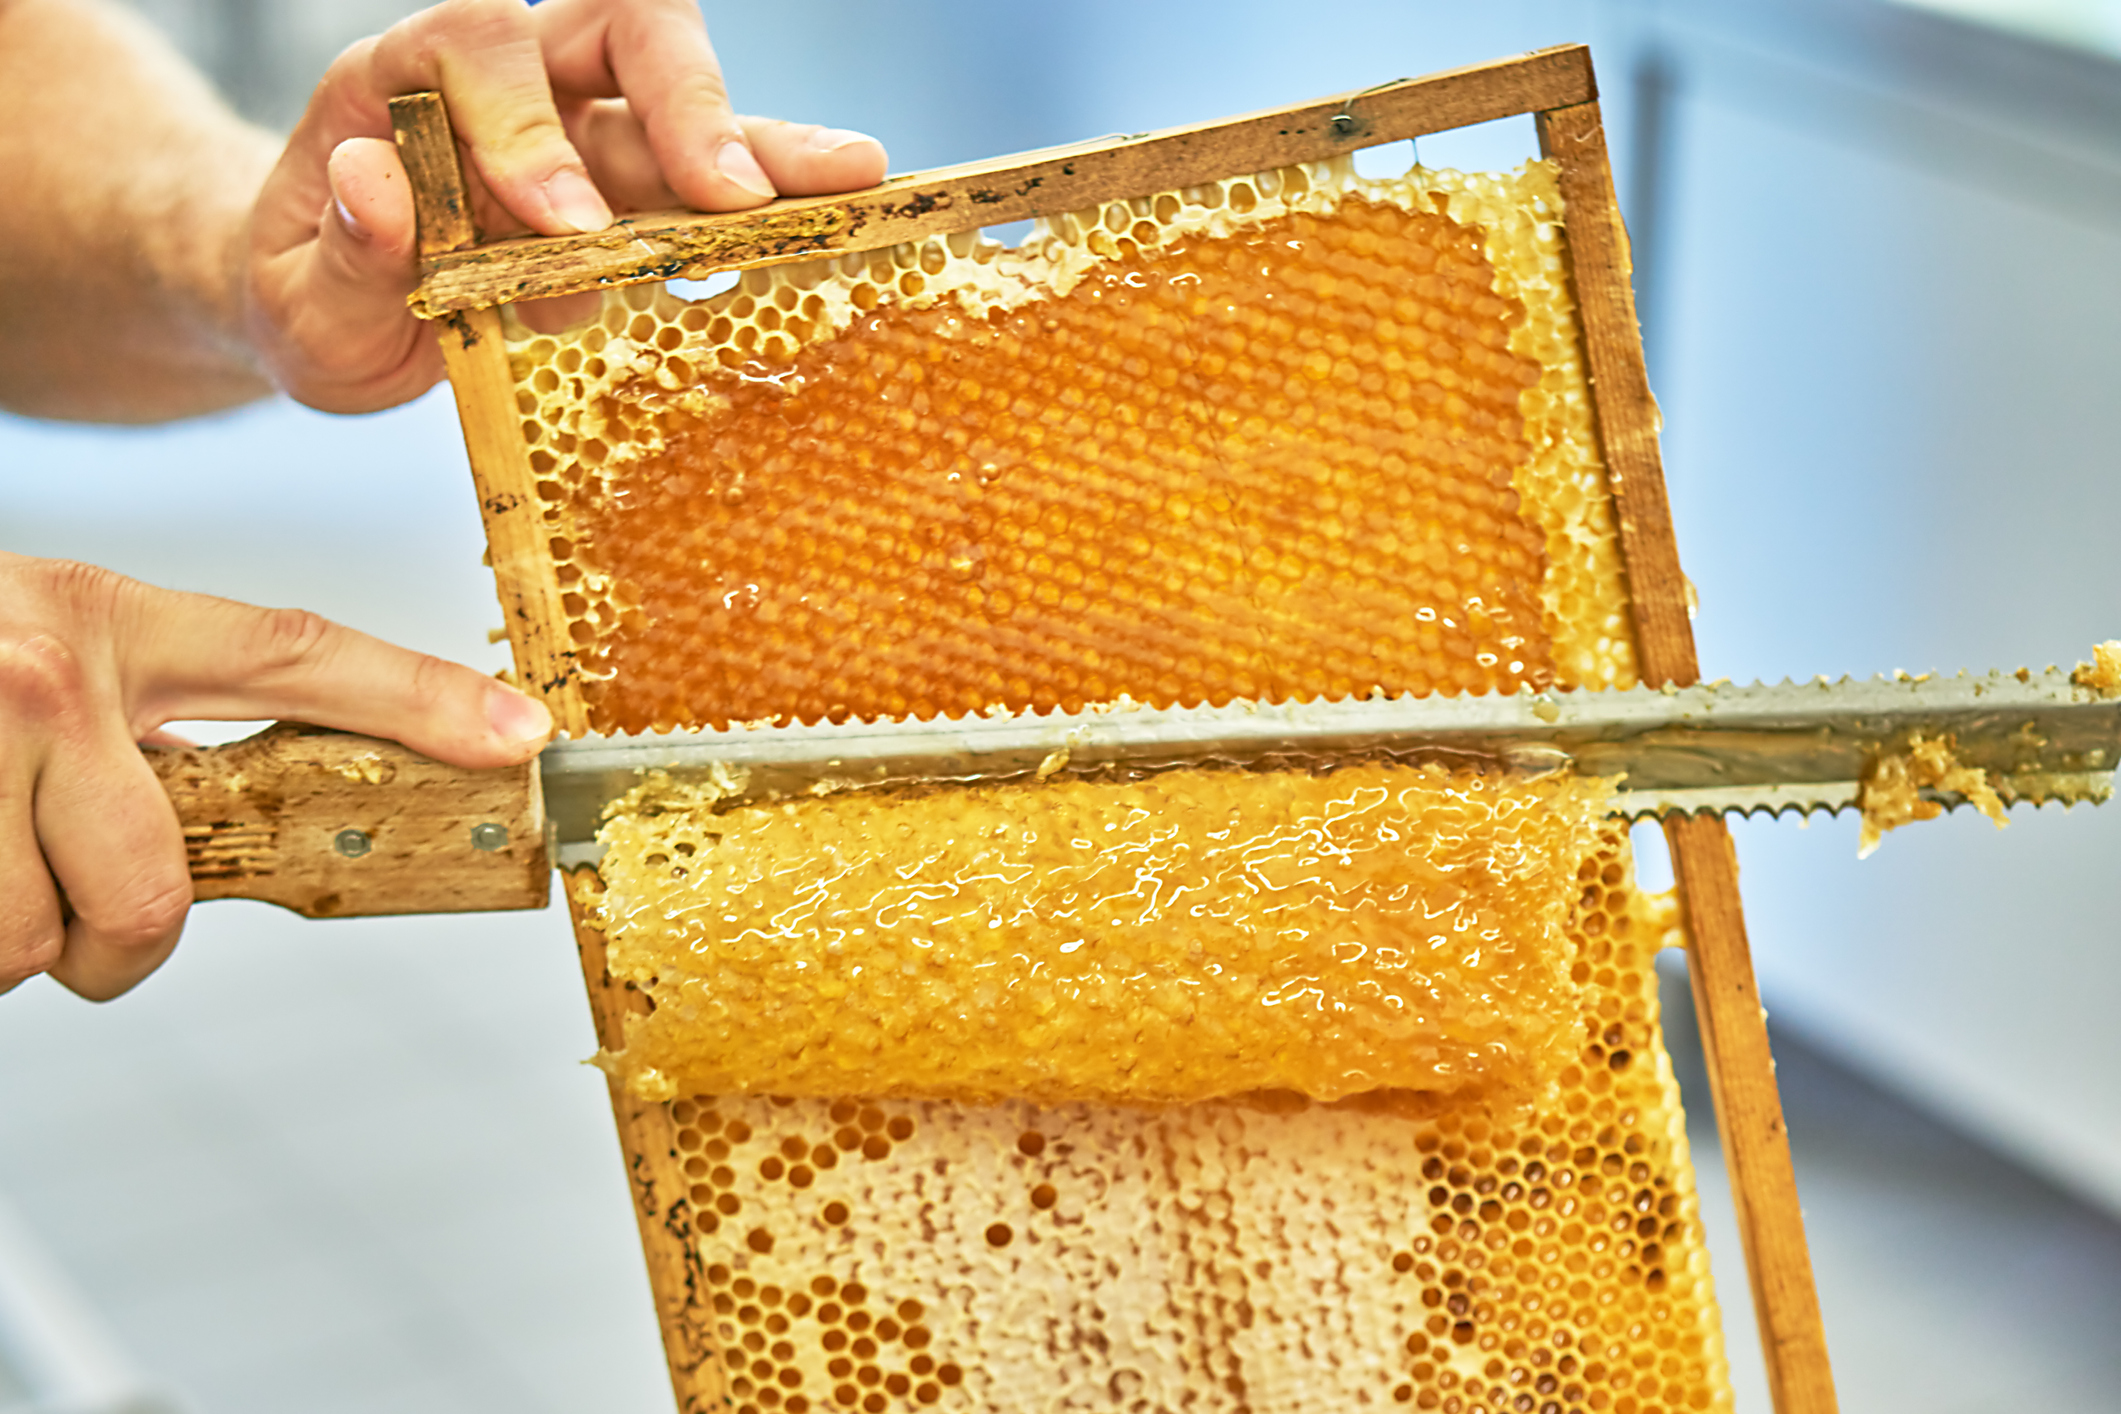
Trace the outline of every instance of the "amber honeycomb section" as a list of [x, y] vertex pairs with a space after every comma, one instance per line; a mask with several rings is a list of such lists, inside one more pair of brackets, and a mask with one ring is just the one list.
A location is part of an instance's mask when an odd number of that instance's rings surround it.
[[628, 1021], [624, 1051], [603, 1061], [646, 1099], [688, 1093], [1182, 1103], [1279, 1090], [1328, 1101], [1392, 1091], [1438, 1096], [1539, 1094], [1569, 1060], [1576, 998], [1564, 945], [1582, 862], [1599, 845], [1609, 783], [1372, 762], [1326, 772], [1183, 769], [1126, 781], [1066, 779], [840, 795], [715, 812], [716, 794], [696, 787], [649, 786], [626, 802], [604, 837], [610, 972], [645, 989], [656, 1009]]
[[[958, 238], [746, 275], [737, 290], [694, 304], [648, 289], [608, 295], [599, 318], [558, 338], [517, 329], [511, 344], [525, 429], [599, 728], [880, 712], [928, 693], [935, 711], [986, 707], [978, 674], [1021, 662], [1026, 707], [1047, 682], [1153, 700], [1323, 691], [1402, 651], [1403, 684], [1464, 688], [1465, 663], [1497, 680], [1599, 687], [1633, 682], [1626, 590], [1591, 419], [1551, 171], [1537, 163], [1506, 177], [1427, 172], [1376, 184], [1331, 164], [1257, 175], [1063, 216], [1017, 252]], [[1670, 919], [1632, 889], [1624, 834], [1610, 826], [1584, 865], [1562, 952], [1577, 991], [1570, 1064], [1532, 1105], [1460, 1097], [1435, 1114], [1300, 1101], [1166, 1106], [695, 1094], [664, 1106], [688, 1189], [665, 1205], [650, 1245], [685, 1244], [693, 1280], [665, 1316], [674, 1361], [709, 1357], [706, 1378], [680, 1377], [688, 1407], [767, 1411], [1108, 1407], [1247, 1411], [1367, 1408], [1662, 1414], [1730, 1406], [1680, 1114], [1657, 1028], [1651, 958]], [[1230, 352], [1205, 343], [1162, 274], [1254, 242], [1267, 229], [1303, 232], [1285, 270], [1335, 279], [1306, 316]], [[674, 500], [633, 515], [668, 473], [757, 564], [874, 608], [901, 633], [932, 598], [958, 604], [960, 636], [910, 665], [852, 613], [837, 642], [779, 635], [782, 581], [727, 574], [720, 544], [673, 532]], [[1281, 603], [1311, 581], [1381, 563], [1404, 571], [1403, 603], [1436, 610], [1434, 642], [1366, 633], [1359, 616], [1320, 595], [1313, 653], [1276, 657]], [[982, 363], [1018, 321], [1071, 302], [1124, 299], [1129, 319], [1063, 318], [1033, 339], [1086, 330], [1074, 380], [1037, 379], [1002, 405], [986, 380], [951, 380], [952, 355]], [[1439, 295], [1414, 264], [1394, 271], [1390, 293], [1437, 301], [1438, 318], [1493, 319], [1480, 337], [1402, 320], [1322, 257], [1370, 259], [1341, 228], [1344, 209], [1377, 221], [1394, 246], [1474, 269]], [[1099, 450], [1022, 501], [1013, 542], [977, 511], [1026, 481], [1024, 461], [970, 458], [1008, 417], [1050, 455], [1087, 436]], [[776, 437], [843, 448], [844, 463], [788, 470], [863, 495], [762, 505]], [[963, 476], [870, 503], [866, 467], [903, 452], [907, 418]], [[1099, 621], [1110, 642], [1079, 626], [1095, 592], [1185, 615], [1215, 592], [1243, 633]], [[1308, 491], [1271, 515], [1239, 505], [1251, 448], [1298, 462], [1331, 436]], [[789, 697], [745, 707], [726, 645], [713, 676], [686, 665], [742, 628], [803, 662], [756, 660]], [[1395, 425], [1402, 405], [1429, 419], [1480, 414], [1471, 442], [1507, 476], [1456, 464]], [[1332, 478], [1359, 474], [1374, 504], [1388, 443], [1402, 462], [1433, 459], [1387, 517]], [[1145, 475], [1187, 514], [1164, 517], [1147, 559], [1106, 556], [1143, 512]], [[995, 574], [1024, 576], [1032, 616], [963, 611]], [[843, 367], [835, 348], [875, 376], [870, 405], [804, 399]], [[1354, 312], [1454, 344], [1454, 363], [1410, 347], [1352, 334]], [[1271, 321], [1306, 291], [1262, 278], [1244, 293]], [[781, 415], [795, 405], [862, 421], [863, 438]], [[808, 537], [768, 556], [753, 543], [793, 516]], [[1200, 583], [1168, 601], [1150, 595], [1179, 560]], [[1331, 359], [1323, 378], [1278, 360], [1290, 344]], [[649, 534], [665, 540], [643, 579], [625, 558]], [[1206, 375], [1245, 392], [1220, 404], [1193, 390]], [[858, 565], [907, 598], [877, 605]], [[593, 875], [577, 895], [592, 927], [602, 923]], [[1159, 458], [1176, 433], [1195, 460]], [[1125, 332], [1153, 317], [1163, 344]]]
[[1317, 1105], [1204, 1104], [1174, 1108], [697, 1096], [671, 1104], [703, 1284], [684, 1317], [714, 1348], [712, 1379], [737, 1414], [1091, 1408], [1293, 1411], [1408, 1408], [1458, 1414], [1664, 1414], [1731, 1407], [1677, 1090], [1663, 1056], [1652, 956], [1670, 938], [1670, 905], [1632, 891], [1625, 835], [1613, 825], [1580, 867], [1567, 935], [1569, 966], [1582, 988], [1570, 1028], [1573, 1054], [1552, 1095], [1531, 1110], [1464, 1103], [1428, 1120]]
[[594, 727], [613, 730], [1080, 706], [1126, 694], [1163, 705], [1408, 691], [1483, 691], [1629, 680], [1622, 593], [1573, 338], [1559, 329], [1550, 173], [1538, 167], [1497, 191], [1442, 173], [1371, 185], [1329, 168], [1300, 169], [1067, 218], [1022, 253], [945, 241], [750, 276], [742, 289], [700, 305], [630, 293], [569, 339], [523, 336], [514, 357]]
[[[606, 572], [650, 610], [642, 627], [598, 647], [592, 700], [600, 719], [628, 729], [757, 718], [961, 714], [993, 705], [1074, 710], [1136, 689], [1159, 705], [1412, 690], [1483, 691], [1547, 685], [1541, 535], [1519, 512], [1511, 474], [1529, 456], [1516, 401], [1540, 370], [1507, 350], [1512, 320], [1474, 233], [1444, 218], [1349, 201], [1334, 219], [1286, 216], [1243, 235], [1109, 261], [1066, 294], [975, 322], [951, 308], [880, 310], [782, 364], [756, 356], [707, 375], [730, 403], [704, 416], [669, 415], [663, 452], [628, 466], [611, 498], [582, 506], [576, 526]], [[1409, 363], [1435, 369], [1418, 384]]]

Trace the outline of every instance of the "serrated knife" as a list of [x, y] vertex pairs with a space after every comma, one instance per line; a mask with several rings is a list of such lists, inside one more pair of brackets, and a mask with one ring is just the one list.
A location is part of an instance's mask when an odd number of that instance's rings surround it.
[[[724, 805], [908, 783], [1212, 765], [1258, 768], [1346, 759], [1481, 761], [1615, 779], [1614, 812], [1632, 819], [1681, 812], [1833, 811], [1859, 806], [1876, 767], [1918, 737], [1948, 742], [1955, 762], [1979, 770], [2002, 803], [2104, 802], [2121, 758], [2121, 695], [2053, 668], [2034, 672], [1569, 692], [1382, 698], [1161, 709], [1123, 703], [1072, 713], [996, 713], [952, 719], [754, 727], [557, 741], [526, 767], [474, 773], [440, 765], [389, 742], [286, 725], [226, 747], [149, 751], [183, 823], [198, 898], [260, 898], [315, 917], [540, 907], [549, 895], [549, 870], [597, 861], [596, 831], [608, 805], [659, 773], [673, 781], [713, 781]], [[1967, 802], [1965, 794], [1931, 787], [1921, 794], [1948, 809]]]

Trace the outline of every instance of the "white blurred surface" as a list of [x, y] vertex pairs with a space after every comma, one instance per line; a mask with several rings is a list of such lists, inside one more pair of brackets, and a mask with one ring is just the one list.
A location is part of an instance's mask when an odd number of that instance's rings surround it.
[[[1704, 94], [1682, 101], [1673, 264], [1663, 272], [1666, 447], [1682, 558], [1702, 598], [1697, 628], [1705, 676], [1742, 678], [2069, 665], [2121, 631], [2121, 481], [2106, 409], [2121, 368], [2121, 224], [2008, 197], [1961, 170], [1835, 129], [1764, 119], [1755, 107]], [[2121, 809], [2017, 811], [2005, 833], [1969, 813], [1898, 833], [1859, 866], [1853, 821], [1736, 823], [1758, 970], [1772, 1006], [1821, 1041], [2121, 1211], [2121, 1034], [2111, 1020], [2121, 993], [2121, 924], [2108, 889], [2121, 863]]]
[[2121, 5], [2114, 0], [1896, 0], [1900, 3], [2059, 43], [2121, 55]]
[[494, 670], [507, 664], [506, 647], [487, 644], [486, 631], [500, 623], [475, 503], [452, 405], [445, 388], [401, 409], [369, 417], [337, 419], [278, 400], [220, 416], [159, 428], [130, 429], [58, 424], [0, 416], [0, 482], [6, 489], [0, 548], [32, 555], [87, 560], [166, 587], [273, 605], [297, 605], [406, 645]]
[[261, 905], [221, 903], [199, 909], [178, 958], [123, 1004], [94, 1008], [39, 980], [6, 999], [0, 1029], [0, 1187], [42, 1233], [139, 1364], [204, 1411], [658, 1410], [670, 1401], [601, 1075], [576, 1063], [594, 1047], [563, 913], [309, 923]]
[[[2038, 1410], [2045, 1414], [2110, 1414], [2121, 1386], [2121, 1345], [2112, 1338], [2121, 1304], [2121, 1223], [1829, 1060], [1770, 1023], [1786, 1119], [1793, 1142], [1810, 1246], [1840, 1405], [1844, 1410], [1969, 1414]], [[1723, 1162], [1708, 1105], [1682, 958], [1671, 953], [1661, 967], [1668, 1040], [1688, 1103], [1690, 1141], [1740, 1414], [1765, 1414], [1771, 1408]]]

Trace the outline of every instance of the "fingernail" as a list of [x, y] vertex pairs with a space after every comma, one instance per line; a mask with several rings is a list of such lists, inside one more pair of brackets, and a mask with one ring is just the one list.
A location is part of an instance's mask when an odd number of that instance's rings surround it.
[[858, 143], [874, 143], [878, 140], [867, 134], [851, 130], [828, 128], [820, 128], [813, 133], [807, 142], [810, 147], [820, 151], [829, 152]]
[[369, 239], [371, 234], [367, 227], [356, 218], [342, 200], [334, 197], [334, 204], [338, 217], [349, 233], [358, 239], [365, 241]]
[[717, 157], [717, 166], [722, 175], [733, 184], [751, 193], [768, 198], [778, 194], [747, 145], [739, 141], [731, 140], [724, 143]]
[[551, 734], [552, 719], [546, 707], [540, 702], [497, 682], [488, 689], [488, 712], [489, 722], [496, 736], [505, 743], [511, 744], [535, 740], [542, 740]]
[[609, 206], [584, 174], [573, 169], [561, 169], [545, 183], [546, 194], [555, 215], [578, 232], [586, 233], [604, 229], [612, 223], [613, 218]]

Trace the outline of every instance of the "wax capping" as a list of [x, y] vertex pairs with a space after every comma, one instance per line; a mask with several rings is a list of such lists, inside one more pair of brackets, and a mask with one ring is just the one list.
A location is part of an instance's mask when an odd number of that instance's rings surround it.
[[1321, 772], [1178, 769], [1123, 783], [1059, 779], [904, 791], [859, 791], [714, 813], [713, 791], [649, 788], [608, 827], [603, 911], [613, 973], [643, 987], [657, 1005], [631, 1022], [613, 1069], [651, 1099], [692, 1092], [1177, 1103], [1281, 1091], [1328, 1102], [1370, 1092], [1539, 1094], [1573, 1057], [1578, 999], [1568, 928], [1611, 796], [1603, 782], [1370, 763]]

